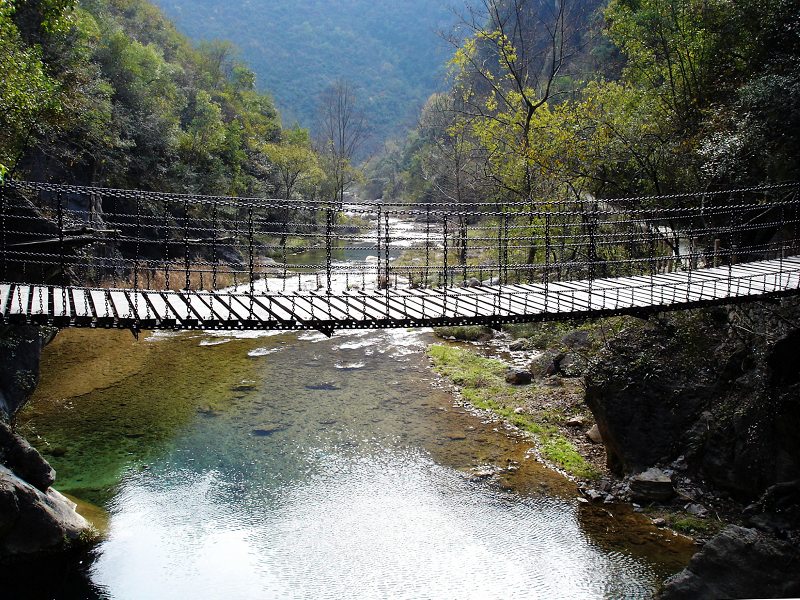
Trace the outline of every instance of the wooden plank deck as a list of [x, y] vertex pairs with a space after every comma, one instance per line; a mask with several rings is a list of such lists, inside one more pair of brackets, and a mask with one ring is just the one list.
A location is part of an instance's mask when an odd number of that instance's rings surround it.
[[440, 289], [406, 289], [323, 292], [259, 292], [251, 296], [241, 292], [113, 290], [8, 283], [0, 284], [0, 318], [5, 324], [18, 322], [80, 327], [114, 327], [140, 329], [318, 329], [329, 333], [338, 328], [380, 328], [456, 324], [495, 324], [577, 316], [601, 316], [605, 314], [653, 312], [781, 294], [800, 293], [800, 256], [689, 271], [541, 284], [518, 284]]

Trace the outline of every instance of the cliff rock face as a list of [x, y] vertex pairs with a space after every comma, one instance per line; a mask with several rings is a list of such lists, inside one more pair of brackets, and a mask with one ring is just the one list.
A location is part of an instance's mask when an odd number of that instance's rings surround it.
[[595, 417], [607, 450], [610, 467], [618, 473], [642, 471], [654, 465], [668, 463], [683, 455], [691, 472], [743, 499], [754, 499], [776, 483], [800, 478], [800, 327], [800, 302], [794, 299], [784, 301], [676, 313], [652, 319], [623, 331], [611, 341], [586, 375], [586, 400]]
[[54, 337], [56, 330], [31, 326], [0, 326], [0, 419], [8, 420], [24, 405], [37, 386], [39, 379], [39, 362], [42, 349]]

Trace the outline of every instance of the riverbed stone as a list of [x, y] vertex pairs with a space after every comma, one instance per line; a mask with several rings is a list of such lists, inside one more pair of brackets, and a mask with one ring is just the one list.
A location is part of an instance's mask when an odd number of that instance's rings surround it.
[[659, 502], [671, 499], [675, 493], [674, 485], [669, 475], [661, 469], [655, 468], [651, 468], [647, 470], [631, 477], [629, 483], [630, 492], [633, 499], [642, 502]]
[[586, 433], [587, 438], [593, 443], [598, 444], [604, 443], [598, 427], [595, 423]]
[[566, 421], [565, 425], [569, 427], [583, 427], [585, 420], [579, 416], [575, 416], [570, 418]]
[[515, 368], [511, 368], [506, 372], [505, 381], [513, 385], [525, 385], [531, 383], [531, 373], [523, 369]]
[[700, 504], [693, 503], [686, 506], [685, 507], [686, 512], [694, 516], [701, 518], [705, 518], [708, 514], [708, 510]]
[[528, 349], [529, 343], [525, 338], [521, 339], [515, 340], [509, 344], [509, 351], [520, 351]]

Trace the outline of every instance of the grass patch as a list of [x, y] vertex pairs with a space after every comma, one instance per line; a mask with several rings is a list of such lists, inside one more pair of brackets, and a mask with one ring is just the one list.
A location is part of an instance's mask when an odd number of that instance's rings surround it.
[[688, 534], [697, 533], [706, 534], [714, 530], [714, 526], [707, 520], [689, 515], [684, 516], [669, 518], [669, 524], [671, 528], [677, 531]]
[[570, 473], [579, 477], [590, 479], [597, 478], [599, 474], [596, 469], [585, 460], [577, 451], [570, 441], [560, 434], [551, 434], [543, 437], [541, 449], [542, 455], [548, 460], [560, 466]]
[[568, 439], [560, 434], [556, 425], [564, 416], [551, 411], [546, 413], [541, 420], [526, 412], [517, 413], [516, 408], [524, 404], [531, 388], [522, 388], [505, 383], [504, 375], [507, 367], [502, 361], [481, 357], [466, 349], [436, 344], [429, 347], [428, 352], [436, 371], [459, 387], [465, 400], [477, 408], [490, 411], [499, 417], [534, 436], [540, 445], [542, 454], [546, 459], [573, 475], [584, 478], [594, 478], [599, 474], [577, 451]]

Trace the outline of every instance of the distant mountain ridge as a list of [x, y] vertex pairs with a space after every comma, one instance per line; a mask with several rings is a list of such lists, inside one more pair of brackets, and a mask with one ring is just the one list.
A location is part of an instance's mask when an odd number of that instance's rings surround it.
[[343, 76], [359, 86], [373, 132], [374, 145], [411, 123], [419, 108], [431, 93], [443, 87], [444, 65], [451, 50], [436, 32], [450, 30], [456, 19], [450, 7], [464, 4], [453, 0], [244, 0], [237, 2], [226, 0], [155, 0], [183, 31], [195, 39], [228, 39], [239, 47], [243, 58], [256, 73], [259, 87], [273, 94], [287, 126], [296, 120], [304, 126], [312, 126], [319, 93], [332, 81]]

